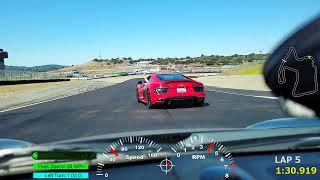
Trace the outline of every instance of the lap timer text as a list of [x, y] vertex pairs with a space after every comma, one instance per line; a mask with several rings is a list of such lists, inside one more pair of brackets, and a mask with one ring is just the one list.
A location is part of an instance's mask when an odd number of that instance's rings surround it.
[[287, 164], [291, 163], [298, 164], [301, 162], [301, 157], [299, 156], [275, 156], [275, 163], [278, 164]]
[[275, 167], [275, 174], [278, 175], [313, 175], [317, 173], [317, 167], [313, 166], [302, 166], [298, 165], [301, 163], [301, 157], [299, 156], [275, 156], [274, 162], [280, 166]]

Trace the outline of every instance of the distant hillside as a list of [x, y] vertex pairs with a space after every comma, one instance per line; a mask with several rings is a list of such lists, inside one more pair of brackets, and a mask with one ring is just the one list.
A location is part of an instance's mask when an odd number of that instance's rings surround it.
[[6, 66], [6, 70], [23, 71], [41, 72], [44, 72], [56, 70], [66, 67], [68, 66], [58, 65], [51, 64], [49, 65], [35, 66], [31, 67], [21, 66]]
[[[186, 56], [186, 57], [149, 58], [132, 59], [131, 57], [116, 58], [106, 59], [94, 59], [86, 63], [77, 65], [69, 66], [65, 68], [62, 68], [54, 72], [69, 73], [75, 71], [80, 71], [87, 74], [100, 74], [119, 72], [127, 72], [134, 71], [140, 68], [145, 68], [145, 66], [149, 66], [150, 69], [153, 66], [163, 66], [184, 65], [188, 65], [189, 68], [196, 67], [206, 67], [204, 66], [212, 67], [225, 65], [234, 66], [245, 64], [245, 68], [241, 69], [241, 74], [261, 74], [261, 65], [250, 67], [247, 71], [246, 66], [252, 64], [262, 64], [268, 58], [269, 54], [258, 54], [252, 53], [244, 55], [237, 54], [225, 56], [219, 55], [206, 55], [202, 54], [201, 56], [195, 57]], [[150, 64], [140, 65], [137, 66], [136, 64], [142, 61], [147, 61], [152, 62]]]

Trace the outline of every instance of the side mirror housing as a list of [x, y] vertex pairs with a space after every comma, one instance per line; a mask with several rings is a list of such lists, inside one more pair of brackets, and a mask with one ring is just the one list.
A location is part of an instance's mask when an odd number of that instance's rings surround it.
[[143, 82], [142, 81], [138, 81], [137, 84], [142, 84]]
[[297, 103], [314, 111], [318, 117], [320, 114], [320, 89], [319, 91], [320, 83], [320, 60], [319, 62], [320, 54], [320, 17], [318, 17], [293, 34], [279, 45], [269, 57], [264, 66], [264, 73], [265, 81], [275, 95], [282, 97], [287, 102], [292, 102]]

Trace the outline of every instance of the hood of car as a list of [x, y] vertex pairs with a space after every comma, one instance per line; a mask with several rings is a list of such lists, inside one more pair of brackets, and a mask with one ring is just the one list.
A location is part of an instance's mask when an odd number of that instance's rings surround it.
[[261, 122], [251, 125], [246, 128], [251, 129], [263, 129], [282, 128], [286, 128], [305, 127], [316, 127], [316, 126], [320, 127], [320, 119], [318, 118], [280, 118], [282, 119], [277, 119], [269, 120]]
[[[217, 133], [230, 132], [245, 132], [247, 131], [253, 133], [252, 131], [263, 129], [264, 130], [272, 129], [293, 128], [302, 128], [320, 127], [320, 118], [283, 118], [281, 119], [276, 119], [268, 120], [251, 125], [245, 128], [205, 128], [183, 129], [176, 129], [154, 130], [150, 130], [120, 133], [101, 135], [72, 139], [42, 144], [43, 145], [54, 145], [74, 143], [79, 143], [83, 144], [95, 142], [97, 143], [102, 142], [112, 141], [117, 139], [121, 137], [136, 136], [147, 136], [152, 139], [161, 137], [162, 140], [167, 139], [174, 139], [177, 141], [184, 139], [188, 137], [194, 133], [208, 133], [213, 132]], [[28, 142], [19, 140], [11, 139], [0, 139], [0, 149], [29, 147], [35, 145], [35, 144]]]

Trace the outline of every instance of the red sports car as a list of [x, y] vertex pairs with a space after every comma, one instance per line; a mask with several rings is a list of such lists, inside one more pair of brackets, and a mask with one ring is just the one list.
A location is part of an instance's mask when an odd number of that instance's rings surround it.
[[198, 106], [203, 106], [205, 98], [205, 94], [203, 84], [192, 79], [179, 73], [155, 73], [157, 74], [152, 74], [145, 78], [144, 82], [140, 81], [137, 84], [137, 101], [146, 103], [149, 109], [162, 104], [169, 105], [177, 101], [189, 101]]

